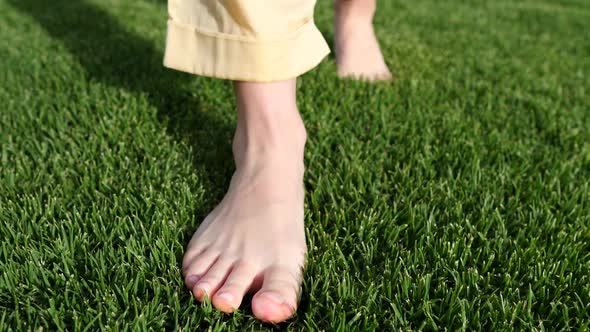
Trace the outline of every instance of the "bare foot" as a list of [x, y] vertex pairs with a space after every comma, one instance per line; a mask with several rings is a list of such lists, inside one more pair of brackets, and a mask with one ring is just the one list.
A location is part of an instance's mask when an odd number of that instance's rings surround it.
[[270, 322], [284, 321], [293, 315], [296, 309], [306, 250], [304, 227], [303, 151], [306, 137], [305, 130], [295, 104], [295, 80], [275, 83], [236, 83], [236, 92], [238, 103], [238, 122], [233, 147], [236, 169], [225, 197], [205, 219], [191, 239], [183, 260], [183, 270], [185, 282], [199, 301], [208, 296], [216, 308], [228, 314], [239, 307], [246, 292], [256, 292], [252, 300], [252, 310], [257, 318]]
[[381, 80], [388, 80], [392, 79], [392, 75], [385, 62], [376, 37], [374, 31], [372, 21], [376, 7], [376, 0], [335, 0], [335, 29], [336, 33], [335, 42], [338, 73], [339, 77], [349, 77], [374, 81]]

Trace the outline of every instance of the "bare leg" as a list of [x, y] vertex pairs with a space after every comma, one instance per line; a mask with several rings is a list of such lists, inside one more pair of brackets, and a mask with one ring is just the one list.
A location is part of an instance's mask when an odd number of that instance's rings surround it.
[[306, 138], [305, 128], [296, 106], [296, 79], [279, 82], [267, 83], [235, 82], [235, 93], [237, 100], [237, 126], [233, 142], [233, 151], [236, 169], [225, 197], [205, 219], [190, 241], [183, 260], [183, 269], [186, 284], [193, 292], [195, 297], [202, 301], [205, 295], [211, 298], [214, 306], [221, 311], [230, 312], [239, 307], [246, 292], [256, 292], [252, 301], [253, 312], [260, 320], [278, 322], [288, 319], [295, 312], [306, 250], [303, 209], [304, 199], [303, 176], [304, 170], [303, 155]]
[[372, 22], [376, 7], [376, 0], [335, 0], [335, 27], [336, 35], [335, 40], [338, 71], [339, 76], [344, 77], [351, 77], [369, 80], [390, 80], [392, 76], [385, 62], [377, 40], [375, 36]]

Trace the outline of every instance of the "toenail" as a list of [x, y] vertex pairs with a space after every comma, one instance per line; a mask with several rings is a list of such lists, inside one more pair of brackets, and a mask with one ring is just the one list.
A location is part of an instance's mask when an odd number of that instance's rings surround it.
[[208, 293], [210, 286], [207, 282], [204, 282], [200, 283], [196, 285], [197, 289], [200, 289]]
[[274, 292], [266, 292], [259, 295], [262, 296], [263, 296], [269, 299], [279, 305], [280, 305], [286, 302], [285, 301], [284, 298], [280, 295]]
[[234, 298], [233, 295], [227, 292], [223, 292], [218, 294], [214, 297], [216, 297], [223, 300], [227, 302], [232, 302]]
[[187, 278], [187, 282], [194, 285], [195, 284], [199, 281], [200, 277], [196, 275], [192, 275]]

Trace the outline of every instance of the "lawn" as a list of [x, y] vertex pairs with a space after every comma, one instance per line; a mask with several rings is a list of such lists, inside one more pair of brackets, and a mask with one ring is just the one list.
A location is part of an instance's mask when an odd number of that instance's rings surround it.
[[[167, 5], [161, 0], [0, 0], [0, 305], [0, 330], [199, 330], [228, 331], [265, 329], [365, 331], [408, 330], [584, 330], [590, 328], [590, 3], [585, 0], [489, 1], [381, 0], [375, 24], [387, 61], [396, 76], [395, 82], [374, 84], [337, 79], [333, 55], [299, 80], [299, 107], [308, 129], [306, 218], [309, 252], [300, 307], [294, 319], [277, 326], [259, 323], [247, 306], [228, 316], [196, 302], [183, 284], [179, 269], [184, 247], [201, 220], [223, 196], [233, 170], [230, 143], [236, 118], [230, 82], [192, 76], [162, 67]], [[333, 37], [331, 1], [319, 0], [315, 20], [329, 41]]]

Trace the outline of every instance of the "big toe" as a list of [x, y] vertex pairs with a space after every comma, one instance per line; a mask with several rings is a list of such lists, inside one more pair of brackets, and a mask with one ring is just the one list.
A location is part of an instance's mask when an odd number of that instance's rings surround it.
[[269, 322], [276, 323], [284, 321], [291, 317], [294, 314], [295, 310], [284, 298], [281, 294], [271, 291], [267, 291], [262, 293], [256, 294], [252, 301], [252, 310], [254, 314], [258, 319]]
[[291, 317], [295, 312], [301, 278], [300, 271], [296, 271], [282, 266], [273, 266], [264, 272], [264, 278], [261, 289], [257, 292], [252, 300], [252, 309], [255, 316], [264, 321], [276, 323], [283, 321]]

